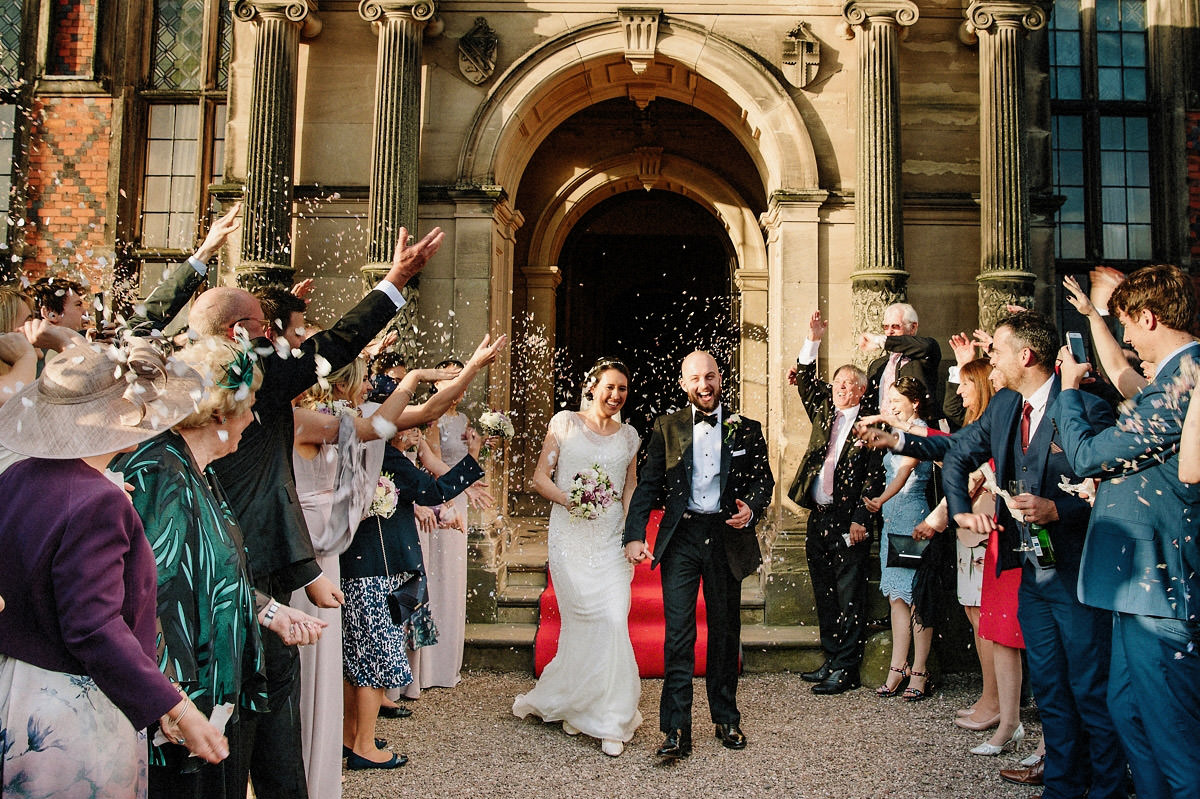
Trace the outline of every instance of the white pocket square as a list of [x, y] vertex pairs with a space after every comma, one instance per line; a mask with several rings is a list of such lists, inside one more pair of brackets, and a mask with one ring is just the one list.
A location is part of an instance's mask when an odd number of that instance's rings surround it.
[[746, 449], [734, 451], [731, 453], [731, 457], [742, 456], [746, 454]]

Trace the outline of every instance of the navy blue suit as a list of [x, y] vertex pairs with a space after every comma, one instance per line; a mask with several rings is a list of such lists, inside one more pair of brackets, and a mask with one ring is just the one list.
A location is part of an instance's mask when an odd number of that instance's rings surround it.
[[1129, 758], [1138, 799], [1200, 797], [1200, 575], [1200, 551], [1197, 540], [1200, 499], [1200, 487], [1179, 481], [1177, 450], [1192, 388], [1181, 372], [1182, 358], [1200, 359], [1200, 346], [1195, 344], [1161, 364], [1155, 378], [1121, 414], [1116, 426], [1097, 431], [1079, 421], [1084, 396], [1078, 391], [1064, 391], [1054, 414], [1068, 458], [1080, 474], [1105, 478], [1099, 488], [1082, 559], [1078, 592], [1083, 603], [1112, 612], [1113, 628], [1108, 705]]
[[[1059, 520], [1047, 524], [1055, 556], [1056, 566], [1046, 569], [1022, 553], [1022, 529], [1003, 502], [997, 502], [998, 523], [1001, 527], [999, 568], [1023, 568], [1017, 613], [1025, 643], [1031, 682], [1041, 715], [1046, 749], [1043, 798], [1086, 797], [1125, 797], [1125, 762], [1106, 703], [1111, 631], [1107, 615], [1081, 603], [1074, 593], [1091, 508], [1086, 501], [1061, 490], [1059, 480], [1080, 481], [1067, 459], [1052, 417], [1060, 395], [1060, 381], [1054, 376], [1044, 414], [1030, 440], [1027, 453], [1022, 453], [1020, 437], [1023, 397], [1015, 391], [1003, 390], [996, 394], [979, 420], [954, 434], [944, 461], [944, 482], [950, 514], [971, 512], [968, 489], [968, 474], [992, 457], [998, 485], [1004, 489], [1010, 480], [1023, 479], [1033, 495], [1054, 501]], [[1110, 406], [1092, 395], [1084, 395], [1076, 413], [1080, 425], [1099, 430], [1113, 422]]]

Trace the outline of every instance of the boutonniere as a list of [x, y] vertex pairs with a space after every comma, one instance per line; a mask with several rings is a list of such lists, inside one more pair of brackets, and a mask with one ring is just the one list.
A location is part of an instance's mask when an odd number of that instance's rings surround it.
[[723, 423], [724, 431], [724, 442], [729, 443], [735, 436], [743, 420], [738, 413], [734, 413], [727, 418]]

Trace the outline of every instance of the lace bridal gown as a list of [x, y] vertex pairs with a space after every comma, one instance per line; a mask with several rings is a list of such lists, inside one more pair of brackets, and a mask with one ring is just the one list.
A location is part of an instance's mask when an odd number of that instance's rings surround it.
[[[630, 741], [642, 720], [638, 707], [641, 685], [628, 628], [632, 566], [625, 560], [622, 539], [624, 513], [619, 499], [596, 520], [575, 519], [562, 505], [552, 505], [548, 541], [549, 568], [563, 621], [557, 652], [531, 692], [516, 697], [512, 710], [519, 718], [532, 714], [547, 722], [561, 720], [569, 733], [571, 727], [589, 736], [624, 743]], [[631, 426], [624, 425], [607, 437], [592, 432], [575, 412], [567, 411], [554, 415], [549, 428], [560, 446], [555, 472], [555, 484], [567, 492], [575, 474], [598, 463], [608, 474], [619, 498], [622, 494], [628, 466], [638, 450], [639, 438]]]

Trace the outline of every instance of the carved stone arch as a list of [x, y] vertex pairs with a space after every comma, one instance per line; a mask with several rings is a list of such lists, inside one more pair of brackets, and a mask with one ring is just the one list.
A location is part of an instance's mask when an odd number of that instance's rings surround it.
[[497, 184], [506, 190], [515, 206], [522, 173], [542, 141], [561, 123], [579, 111], [601, 101], [623, 96], [642, 106], [661, 96], [689, 105], [709, 115], [731, 131], [755, 163], [766, 194], [802, 192], [819, 188], [818, 168], [811, 140], [798, 110], [785, 88], [752, 53], [730, 40], [690, 23], [667, 17], [659, 31], [655, 60], [639, 75], [625, 59], [626, 38], [618, 18], [584, 24], [549, 39], [515, 63], [499, 78], [477, 113], [460, 159], [459, 175], [464, 184]]
[[[560, 186], [535, 225], [530, 244], [530, 264], [559, 264], [559, 256], [570, 232], [583, 216], [602, 201], [619, 194], [648, 188], [643, 155], [637, 151], [599, 162]], [[733, 247], [740, 270], [755, 272], [766, 270], [767, 254], [758, 219], [745, 201], [729, 183], [710, 169], [684, 158], [662, 155], [654, 170], [652, 188], [676, 193], [689, 198], [708, 210], [722, 223]]]

